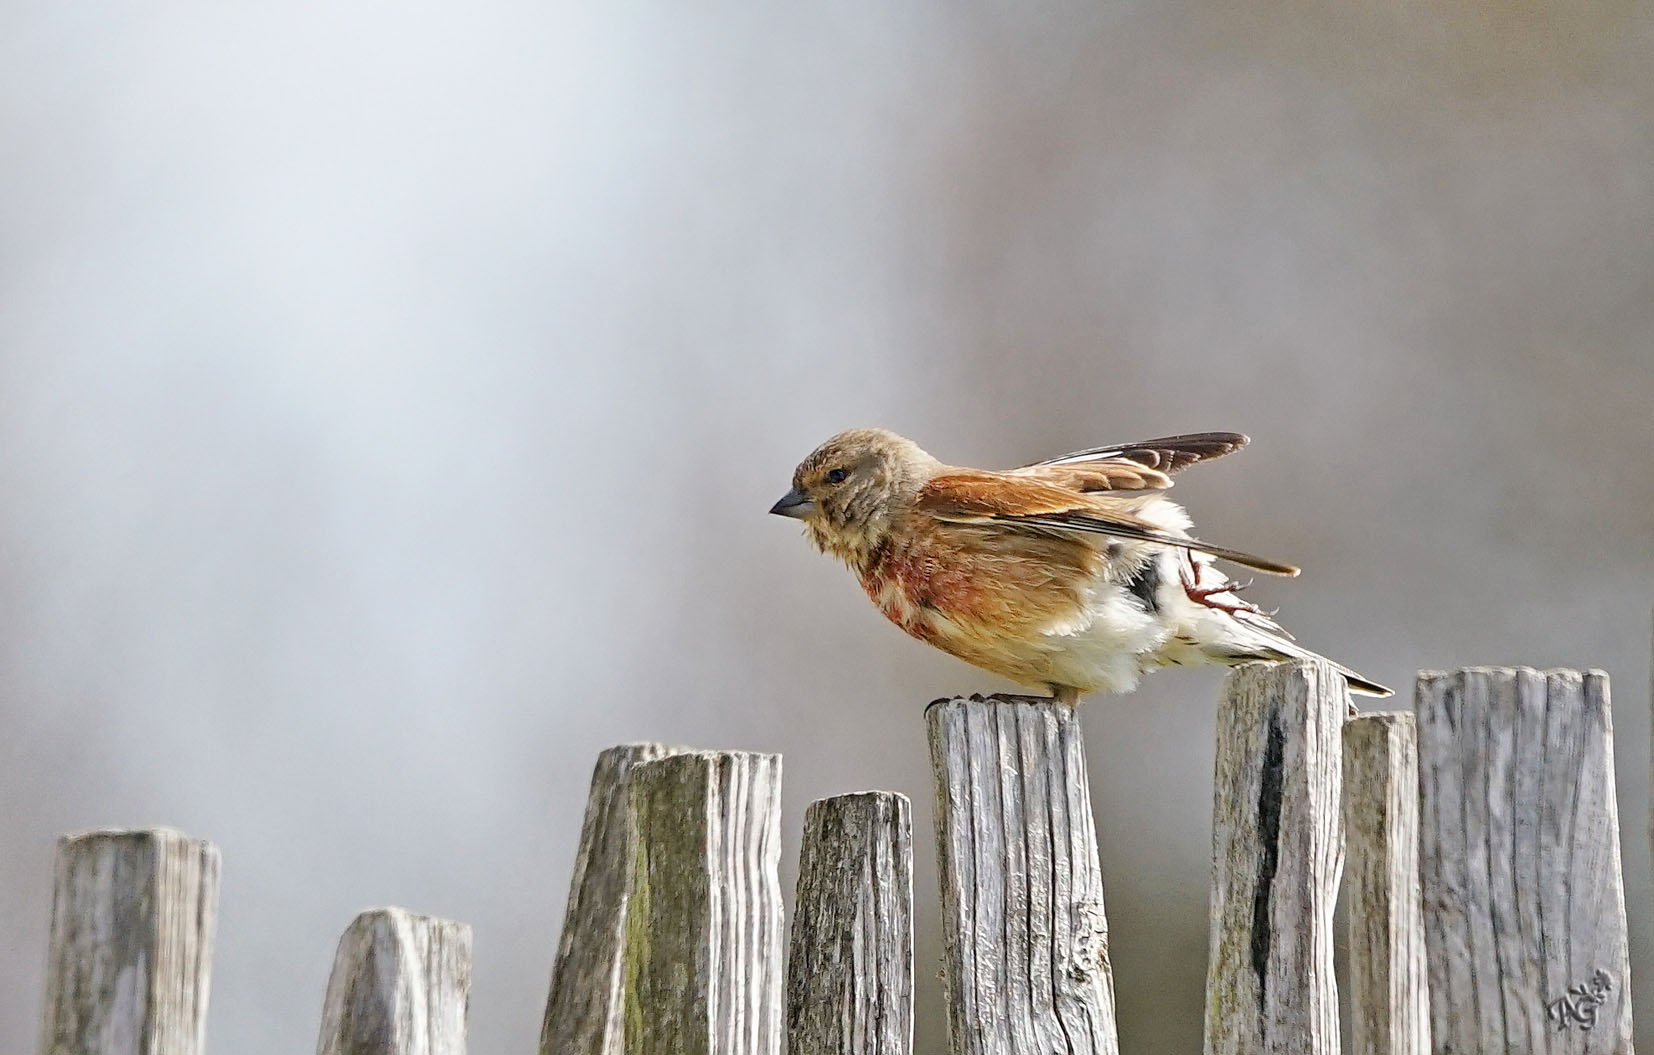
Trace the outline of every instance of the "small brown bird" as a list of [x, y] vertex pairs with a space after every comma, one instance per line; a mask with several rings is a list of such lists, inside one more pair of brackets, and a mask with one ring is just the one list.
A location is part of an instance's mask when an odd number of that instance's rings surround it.
[[[857, 429], [838, 434], [815, 450], [795, 470], [791, 489], [769, 512], [801, 520], [816, 547], [845, 561], [885, 616], [914, 637], [984, 669], [1074, 703], [1083, 692], [1131, 690], [1144, 672], [1167, 666], [1320, 657], [1299, 645], [1213, 564], [1216, 557], [1272, 574], [1296, 576], [1298, 568], [1194, 539], [1186, 511], [1164, 495], [1173, 475], [1190, 465], [1236, 451], [1250, 441], [1239, 433], [1200, 433], [1084, 450], [1002, 472], [945, 466], [911, 441], [883, 429]], [[1392, 691], [1334, 663], [1354, 692], [1387, 697]]]

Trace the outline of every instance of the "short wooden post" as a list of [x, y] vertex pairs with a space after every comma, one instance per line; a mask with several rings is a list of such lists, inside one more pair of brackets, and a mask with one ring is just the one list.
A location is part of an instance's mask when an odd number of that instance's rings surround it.
[[1342, 864], [1340, 801], [1342, 733], [1349, 702], [1344, 679], [1322, 660], [1277, 664], [1249, 663], [1228, 675], [1218, 713], [1213, 839], [1214, 866], [1205, 1029], [1206, 1055], [1337, 1055], [1340, 1043], [1337, 994], [1333, 965], [1333, 915]]
[[1349, 866], [1349, 960], [1352, 990], [1354, 1055], [1430, 1055], [1429, 1015], [1418, 872], [1418, 796], [1417, 736], [1414, 715], [1406, 712], [1367, 713], [1346, 722], [1343, 732], [1343, 814]]
[[210, 965], [218, 898], [220, 859], [215, 846], [168, 829], [127, 831], [94, 831], [61, 838], [57, 850], [41, 1050], [44, 1055], [202, 1055], [209, 990]]
[[935, 701], [926, 712], [937, 799], [937, 833], [942, 897], [946, 999], [953, 1055], [1011, 1055], [1055, 1051], [1084, 1055], [1118, 1051], [1102, 882], [1080, 728], [1072, 706], [1030, 698], [976, 696]]
[[471, 930], [463, 923], [413, 914], [395, 907], [365, 911], [356, 917], [339, 942], [325, 1000], [318, 1055], [465, 1055], [467, 1014], [471, 971]]
[[789, 1055], [909, 1055], [912, 1043], [912, 841], [910, 804], [905, 795], [870, 791], [819, 800], [807, 809], [788, 964], [787, 1014]]
[[1608, 677], [1597, 671], [1472, 668], [1451, 672], [1421, 672], [1417, 685], [1421, 803], [1420, 856], [1433, 1040], [1439, 1053], [1530, 1051], [1630, 1055], [1632, 1044], [1626, 921], [1621, 877]]
[[637, 766], [630, 781], [632, 885], [626, 924], [626, 1022], [624, 1051], [629, 1055], [779, 1055], [781, 1034], [782, 900], [778, 876], [780, 756], [739, 752], [696, 752], [669, 756]]
[[619, 1055], [623, 1044], [624, 1002], [623, 948], [631, 879], [627, 816], [629, 780], [636, 766], [686, 749], [646, 743], [613, 747], [600, 754], [594, 769], [565, 915], [542, 1024], [539, 1055]]

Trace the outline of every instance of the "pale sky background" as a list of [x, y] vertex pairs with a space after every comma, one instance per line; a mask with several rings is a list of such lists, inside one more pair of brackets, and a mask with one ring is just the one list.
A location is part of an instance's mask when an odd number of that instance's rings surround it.
[[[310, 1052], [337, 935], [359, 908], [393, 902], [475, 926], [474, 1052], [533, 1051], [592, 759], [611, 743], [653, 739], [784, 752], [788, 889], [804, 805], [822, 795], [882, 786], [914, 796], [919, 889], [919, 1053], [943, 1052], [924, 702], [944, 694], [1006, 687], [886, 626], [849, 577], [765, 511], [808, 449], [842, 427], [882, 423], [951, 461], [1001, 467], [1095, 443], [1211, 428], [1252, 433], [1251, 450], [1185, 477], [1178, 490], [1207, 538], [1303, 563], [1304, 577], [1257, 590], [1306, 643], [1395, 685], [1419, 668], [1508, 662], [1604, 667], [1614, 676], [1624, 854], [1643, 1045], [1654, 1045], [1654, 897], [1648, 843], [1649, 648], [1654, 562], [1654, 7], [1629, 0], [1368, 5], [1287, 3], [526, 4], [17, 3], [0, 6], [0, 1014], [0, 1051], [36, 1044], [55, 835], [87, 826], [169, 824], [219, 843], [225, 866], [208, 1044], [218, 1054]], [[1215, 671], [1167, 671], [1129, 698], [1088, 700], [1085, 713], [1125, 1049], [1145, 1053], [1198, 1051], [1204, 973]]]

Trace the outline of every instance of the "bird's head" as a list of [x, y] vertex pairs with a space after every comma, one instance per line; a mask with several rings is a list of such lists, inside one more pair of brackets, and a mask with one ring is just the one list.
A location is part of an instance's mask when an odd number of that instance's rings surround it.
[[792, 489], [770, 508], [770, 513], [803, 520], [812, 541], [820, 549], [857, 566], [879, 545], [897, 513], [942, 466], [912, 441], [884, 429], [867, 428], [843, 432], [820, 445], [795, 470]]

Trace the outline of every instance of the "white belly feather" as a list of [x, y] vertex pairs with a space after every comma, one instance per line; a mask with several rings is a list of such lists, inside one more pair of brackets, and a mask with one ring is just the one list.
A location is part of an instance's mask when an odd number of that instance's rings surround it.
[[[1142, 673], [1164, 666], [1210, 664], [1256, 645], [1258, 632], [1238, 620], [1234, 613], [1190, 597], [1189, 583], [1203, 589], [1221, 588], [1227, 580], [1206, 555], [1148, 543], [1119, 542], [1097, 536], [1098, 547], [1110, 547], [1103, 574], [1093, 581], [1083, 616], [1051, 626], [1044, 632], [1041, 648], [1052, 683], [1079, 687], [1086, 691], [1126, 692], [1134, 689]], [[1166, 531], [1185, 536], [1190, 523], [1182, 508], [1155, 495], [1137, 513]], [[1226, 592], [1213, 595], [1212, 601], [1239, 604], [1239, 598]], [[1258, 631], [1274, 623], [1260, 616]]]

